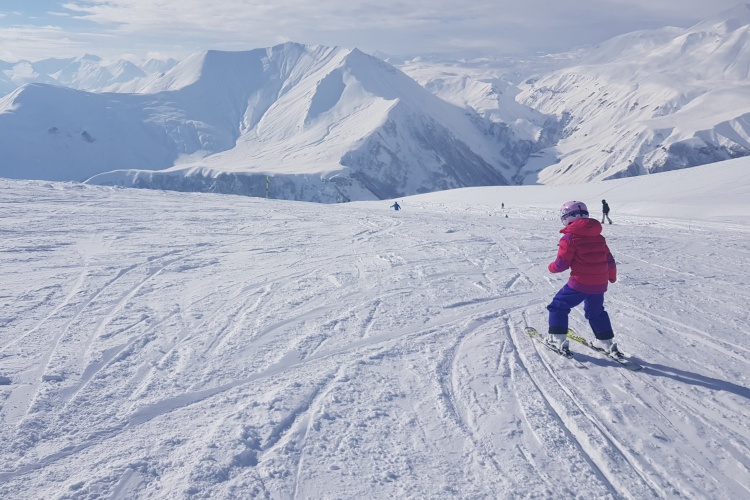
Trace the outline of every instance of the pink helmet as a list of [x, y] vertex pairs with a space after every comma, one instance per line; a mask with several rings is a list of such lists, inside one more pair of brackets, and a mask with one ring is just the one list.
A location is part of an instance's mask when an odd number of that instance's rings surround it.
[[579, 201], [569, 201], [562, 205], [560, 212], [560, 217], [564, 226], [566, 226], [576, 219], [583, 218], [588, 218], [589, 214], [586, 204]]

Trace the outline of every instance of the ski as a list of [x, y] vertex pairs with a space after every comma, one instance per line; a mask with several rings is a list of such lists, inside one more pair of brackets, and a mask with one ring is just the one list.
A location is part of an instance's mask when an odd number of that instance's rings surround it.
[[569, 329], [568, 332], [567, 337], [572, 340], [579, 343], [600, 354], [607, 357], [607, 358], [616, 362], [625, 368], [631, 371], [638, 371], [644, 368], [640, 365], [627, 359], [623, 356], [615, 356], [602, 349], [595, 347], [584, 338], [578, 335], [573, 329]]
[[561, 356], [568, 358], [573, 358], [573, 353], [569, 350], [560, 350], [555, 346], [546, 342], [535, 328], [531, 327], [527, 327], [524, 329], [524, 333], [531, 338], [537, 341], [544, 346], [550, 350]]

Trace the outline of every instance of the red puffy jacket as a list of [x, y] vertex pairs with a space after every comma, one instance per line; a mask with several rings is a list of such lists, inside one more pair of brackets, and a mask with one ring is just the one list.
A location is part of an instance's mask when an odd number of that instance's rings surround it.
[[605, 238], [601, 235], [602, 227], [598, 220], [589, 218], [576, 219], [560, 231], [564, 236], [560, 239], [557, 259], [548, 266], [549, 271], [553, 273], [562, 272], [570, 268], [571, 274], [567, 285], [576, 290], [586, 293], [604, 293], [607, 289], [608, 282], [614, 283], [616, 279], [616, 263], [606, 243]]

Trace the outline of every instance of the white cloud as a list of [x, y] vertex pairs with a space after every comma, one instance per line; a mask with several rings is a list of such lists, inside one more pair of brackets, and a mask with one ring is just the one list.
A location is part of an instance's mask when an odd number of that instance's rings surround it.
[[[72, 40], [65, 31], [58, 27], [52, 26], [42, 26], [40, 27], [17, 27], [0, 29], [0, 43], [4, 48], [4, 60], [13, 60], [22, 58], [39, 59], [47, 57], [51, 54], [74, 55], [80, 54], [87, 47], [85, 42]], [[23, 41], [19, 46], [19, 41]]]
[[[511, 1], [505, 0], [476, 0], [468, 3], [451, 0], [378, 1], [322, 0], [315, 2], [296, 0], [224, 0], [220, 2], [208, 2], [204, 0], [72, 0], [61, 4], [56, 15], [67, 41], [59, 48], [67, 50], [95, 41], [99, 44], [85, 49], [91, 52], [144, 53], [156, 50], [178, 56], [204, 49], [241, 50], [274, 45], [284, 41], [352, 47], [397, 55], [472, 50], [494, 53], [567, 50], [582, 44], [599, 42], [625, 32], [669, 25], [685, 27], [735, 5], [735, 0], [685, 0], [676, 9], [672, 0], [581, 0], [565, 2], [546, 0]], [[23, 30], [34, 40], [27, 49], [26, 39], [2, 38], [9, 45], [3, 49], [17, 52], [35, 50], [49, 39], [44, 26], [36, 33], [27, 25]], [[94, 35], [105, 35], [112, 37], [106, 42]], [[7, 17], [0, 25], [8, 25]]]

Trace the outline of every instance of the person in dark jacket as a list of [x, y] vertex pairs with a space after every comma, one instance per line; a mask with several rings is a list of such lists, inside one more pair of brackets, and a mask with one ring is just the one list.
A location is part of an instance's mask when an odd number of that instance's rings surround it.
[[602, 203], [602, 212], [603, 214], [601, 222], [603, 224], [606, 218], [609, 223], [609, 224], [613, 224], [609, 216], [610, 209], [608, 203], [603, 198]]
[[564, 228], [560, 231], [563, 235], [559, 242], [556, 260], [548, 265], [548, 270], [553, 273], [559, 273], [571, 269], [570, 277], [566, 285], [561, 288], [547, 307], [549, 314], [549, 342], [562, 350], [567, 350], [568, 316], [571, 310], [583, 302], [585, 315], [596, 338], [594, 345], [612, 354], [620, 354], [613, 340], [614, 335], [609, 316], [604, 307], [604, 294], [607, 290], [609, 283], [615, 283], [617, 278], [616, 263], [602, 235], [602, 225], [595, 219], [590, 219], [586, 204], [578, 201], [572, 201], [564, 204], [561, 209], [561, 218]]
[[401, 208], [398, 202], [394, 202], [394, 204], [390, 206], [396, 211], [400, 210]]

